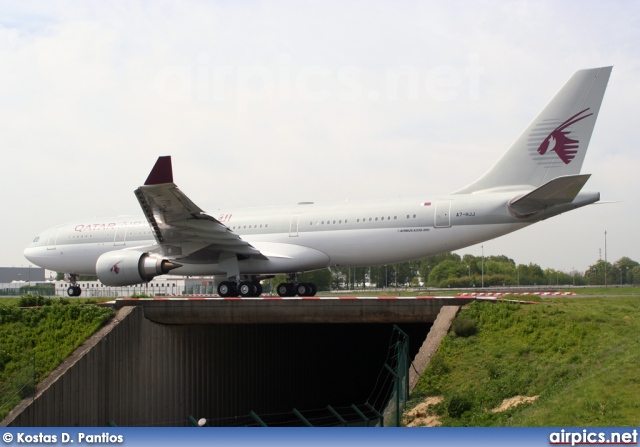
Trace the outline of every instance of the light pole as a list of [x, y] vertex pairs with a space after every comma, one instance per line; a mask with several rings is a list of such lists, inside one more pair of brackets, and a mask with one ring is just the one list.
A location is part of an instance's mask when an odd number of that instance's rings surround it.
[[604, 234], [604, 238], [605, 258], [605, 264], [604, 269], [605, 267], [604, 275], [605, 289], [607, 286], [607, 233], [605, 230]]
[[468, 271], [468, 275], [470, 278], [470, 267], [471, 266], [467, 265]]
[[394, 272], [395, 280], [394, 278], [395, 284], [396, 292], [398, 287], [397, 280], [397, 264], [395, 264], [394, 267]]
[[484, 256], [483, 245], [481, 245], [482, 255], [482, 282], [481, 287], [484, 288]]

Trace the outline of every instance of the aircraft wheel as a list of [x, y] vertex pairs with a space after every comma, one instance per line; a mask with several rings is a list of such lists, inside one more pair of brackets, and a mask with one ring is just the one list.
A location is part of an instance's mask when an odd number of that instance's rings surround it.
[[310, 293], [311, 289], [309, 284], [305, 283], [300, 283], [296, 286], [295, 290], [297, 295], [301, 297], [310, 296]]
[[251, 297], [255, 296], [256, 288], [254, 284], [250, 282], [242, 281], [244, 282], [241, 282], [238, 289], [239, 293], [242, 297]]
[[81, 288], [78, 286], [70, 286], [67, 290], [67, 292], [68, 296], [73, 297], [77, 297], [81, 295]]
[[259, 283], [254, 283], [255, 291], [253, 295], [251, 296], [256, 297], [260, 297], [263, 291], [263, 288], [261, 284]]
[[228, 297], [237, 296], [238, 294], [237, 288], [235, 283], [227, 281], [222, 281], [218, 286], [218, 294], [222, 297]]
[[317, 286], [313, 283], [308, 283], [308, 285], [310, 288], [309, 295], [307, 296], [315, 296], [317, 293]]
[[292, 283], [280, 283], [277, 288], [277, 292], [280, 297], [290, 297], [295, 296], [295, 292], [294, 287]]

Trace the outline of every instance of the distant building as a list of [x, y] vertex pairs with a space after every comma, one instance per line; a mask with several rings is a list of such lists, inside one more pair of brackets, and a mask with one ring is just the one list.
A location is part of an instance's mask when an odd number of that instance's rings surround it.
[[14, 281], [23, 281], [32, 283], [45, 281], [45, 269], [38, 267], [0, 267], [0, 283], [10, 283]]
[[[106, 286], [99, 281], [77, 281], [82, 290], [81, 298], [102, 297], [128, 297], [141, 294], [154, 297], [170, 297], [186, 295], [205, 296], [210, 296], [218, 292], [213, 278], [172, 277], [163, 275], [155, 278], [148, 283], [122, 287], [112, 287]], [[70, 285], [69, 281], [55, 281], [55, 296], [67, 296], [67, 290]]]

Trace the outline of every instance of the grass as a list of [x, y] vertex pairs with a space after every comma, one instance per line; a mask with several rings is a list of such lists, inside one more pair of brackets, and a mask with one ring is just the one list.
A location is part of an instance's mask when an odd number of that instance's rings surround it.
[[35, 385], [45, 378], [66, 358], [91, 335], [112, 317], [114, 312], [112, 309], [89, 305], [81, 305], [74, 300], [74, 304], [66, 304], [69, 300], [48, 299], [46, 304], [39, 308], [19, 308], [18, 305], [25, 304], [18, 299], [1, 299], [0, 304], [0, 421], [23, 398], [29, 395], [33, 390]]
[[[446, 336], [411, 396], [413, 406], [427, 396], [444, 395], [444, 401], [434, 408], [444, 426], [620, 426], [637, 425], [640, 420], [640, 403], [637, 398], [640, 393], [640, 297], [607, 297], [603, 298], [557, 298], [533, 305], [474, 302], [461, 311], [456, 320], [471, 320], [478, 334], [470, 336], [457, 336], [452, 332]], [[541, 397], [534, 403], [522, 405], [500, 413], [487, 411], [499, 406], [503, 400], [517, 395]]]
[[[62, 304], [95, 304], [114, 300], [114, 298], [105, 297], [87, 298], [72, 298], [53, 296], [48, 297], [42, 297], [48, 299], [53, 303], [58, 302]], [[20, 306], [20, 302], [21, 298], [24, 299], [24, 297], [0, 297], [0, 306], [4, 306], [8, 307], [15, 306]]]
[[606, 288], [604, 287], [590, 287], [570, 289], [563, 289], [563, 291], [574, 292], [578, 295], [599, 296], [640, 296], [640, 287], [630, 287], [626, 286], [622, 287], [615, 285], [613, 285]]
[[[422, 296], [426, 295], [445, 296], [455, 296], [459, 294], [482, 292], [489, 293], [498, 291], [511, 290], [508, 288], [503, 288], [447, 289], [413, 289], [407, 290], [401, 287], [397, 288], [391, 287], [383, 291], [379, 289], [372, 291], [367, 290], [351, 291], [343, 291], [342, 295], [367, 296]], [[561, 285], [559, 287], [551, 286], [531, 287], [531, 291], [541, 292], [550, 291], [572, 292], [579, 296], [640, 296], [640, 287], [636, 287], [626, 286], [622, 287], [614, 285], [607, 287], [583, 287], [567, 288]], [[504, 298], [518, 300], [525, 299], [529, 301], [538, 300], [534, 295], [530, 295], [525, 298], [521, 296], [513, 294]], [[340, 291], [323, 292], [318, 295], [332, 296], [341, 295]]]

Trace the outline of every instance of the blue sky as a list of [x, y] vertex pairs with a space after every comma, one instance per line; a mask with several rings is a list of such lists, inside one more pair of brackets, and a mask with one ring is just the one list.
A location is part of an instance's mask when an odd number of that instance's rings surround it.
[[[635, 129], [640, 101], [640, 4], [632, 2], [561, 1], [355, 2], [198, 2], [33, 2], [0, 2], [0, 130], [4, 159], [0, 185], [5, 194], [0, 231], [3, 237], [0, 266], [27, 265], [21, 250], [44, 228], [82, 218], [140, 213], [132, 191], [144, 181], [158, 155], [173, 155], [174, 180], [193, 201], [206, 210], [243, 206], [445, 194], [463, 187], [486, 171], [577, 69], [610, 65], [614, 68], [582, 172], [594, 174], [584, 189], [600, 191], [603, 200], [621, 203], [586, 207], [484, 244], [484, 255], [504, 254], [519, 262], [566, 270], [583, 270], [598, 260], [607, 230], [608, 260], [628, 256], [640, 262], [638, 179], [640, 157]], [[480, 246], [461, 251], [480, 255]]]

